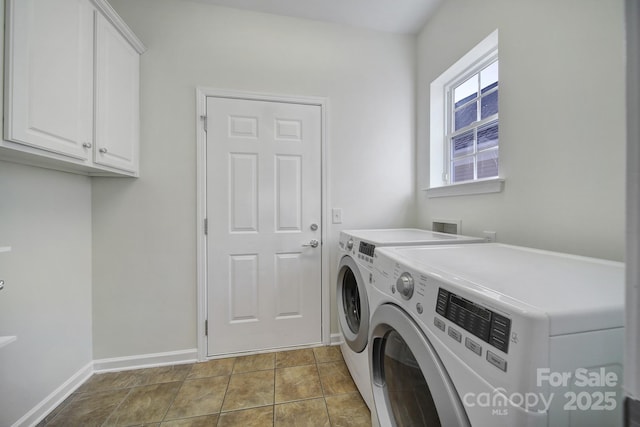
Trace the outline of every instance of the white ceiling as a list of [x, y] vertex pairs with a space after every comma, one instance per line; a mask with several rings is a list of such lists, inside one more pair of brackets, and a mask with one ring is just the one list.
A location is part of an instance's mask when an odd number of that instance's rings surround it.
[[385, 32], [411, 34], [418, 33], [442, 0], [191, 0], [199, 2], [233, 8], [251, 10], [261, 12], [343, 24], [372, 29]]

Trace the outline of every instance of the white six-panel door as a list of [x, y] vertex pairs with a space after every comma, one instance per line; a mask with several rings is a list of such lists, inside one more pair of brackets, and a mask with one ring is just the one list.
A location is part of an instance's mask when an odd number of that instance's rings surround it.
[[[318, 343], [322, 342], [321, 301], [321, 106], [313, 105], [207, 97], [206, 171], [208, 232], [207, 237], [207, 282], [208, 356]], [[316, 247], [312, 245], [314, 239], [320, 244]]]

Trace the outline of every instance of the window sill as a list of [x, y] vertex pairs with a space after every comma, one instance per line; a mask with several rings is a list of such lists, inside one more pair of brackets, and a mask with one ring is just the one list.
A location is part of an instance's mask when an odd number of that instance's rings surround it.
[[472, 195], [494, 193], [502, 192], [504, 188], [505, 180], [500, 178], [492, 179], [455, 184], [429, 188], [424, 190], [428, 198], [448, 197], [455, 196]]

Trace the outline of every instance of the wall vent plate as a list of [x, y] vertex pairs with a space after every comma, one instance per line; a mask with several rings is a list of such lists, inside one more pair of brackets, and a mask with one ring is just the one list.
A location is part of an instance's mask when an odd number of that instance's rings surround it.
[[432, 230], [438, 232], [446, 233], [451, 234], [461, 234], [461, 220], [436, 219], [432, 220]]

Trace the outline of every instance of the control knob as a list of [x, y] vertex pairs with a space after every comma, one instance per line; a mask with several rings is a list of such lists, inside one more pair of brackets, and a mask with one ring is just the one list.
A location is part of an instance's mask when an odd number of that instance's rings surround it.
[[352, 239], [349, 239], [346, 244], [346, 248], [348, 252], [349, 251], [353, 248], [354, 243]]
[[396, 283], [396, 287], [398, 291], [403, 299], [408, 300], [412, 297], [414, 290], [414, 281], [411, 275], [405, 272], [401, 274]]

